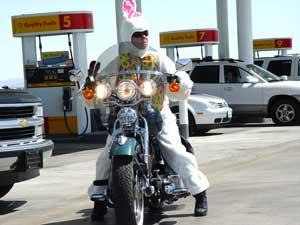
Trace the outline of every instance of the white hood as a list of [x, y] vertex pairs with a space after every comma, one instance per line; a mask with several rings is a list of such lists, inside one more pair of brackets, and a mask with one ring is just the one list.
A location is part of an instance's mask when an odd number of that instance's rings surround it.
[[[265, 85], [269, 87], [268, 89], [270, 89], [272, 86], [272, 89], [276, 90], [277, 92], [280, 91], [283, 93], [281, 94], [299, 95], [300, 95], [300, 81], [281, 81], [277, 82], [269, 82]], [[267, 91], [266, 89], [265, 91]]]
[[222, 103], [226, 101], [222, 98], [215, 96], [204, 94], [193, 94], [191, 95], [190, 95], [188, 99], [190, 100], [194, 100], [197, 101], [199, 99], [203, 100], [201, 101], [205, 101], [207, 102], [211, 101], [219, 103]]
[[128, 53], [141, 57], [143, 57], [148, 51], [148, 47], [144, 49], [139, 49], [134, 46], [131, 42], [131, 38], [133, 33], [137, 32], [141, 32], [147, 30], [149, 31], [149, 27], [148, 24], [145, 19], [142, 15], [130, 18], [126, 18], [124, 17], [121, 25], [120, 34], [120, 39], [119, 54]]

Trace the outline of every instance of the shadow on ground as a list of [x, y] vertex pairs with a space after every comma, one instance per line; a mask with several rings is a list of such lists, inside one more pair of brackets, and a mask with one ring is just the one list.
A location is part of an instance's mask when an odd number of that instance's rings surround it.
[[[166, 205], [163, 210], [152, 211], [146, 210], [145, 211], [144, 225], [151, 225], [155, 224], [168, 225], [172, 225], [177, 224], [176, 218], [189, 217], [193, 216], [193, 214], [177, 214], [167, 215], [168, 212], [179, 210], [185, 206], [183, 205]], [[107, 225], [115, 225], [116, 223], [114, 216], [114, 214], [113, 209], [109, 209], [108, 212], [103, 221], [91, 221], [90, 217], [91, 209], [84, 209], [77, 212], [78, 214], [82, 214], [81, 217], [83, 218], [73, 220], [57, 222], [44, 224], [42, 225], [83, 225], [87, 224], [92, 225], [92, 224]]]
[[17, 209], [28, 202], [27, 201], [0, 201], [0, 215], [3, 215], [8, 214], [19, 210]]
[[47, 139], [51, 139], [54, 143], [54, 147], [53, 156], [72, 153], [86, 150], [90, 150], [104, 147], [107, 135], [107, 132], [94, 132], [94, 133], [84, 135], [84, 136], [61, 135], [49, 135], [45, 137]]

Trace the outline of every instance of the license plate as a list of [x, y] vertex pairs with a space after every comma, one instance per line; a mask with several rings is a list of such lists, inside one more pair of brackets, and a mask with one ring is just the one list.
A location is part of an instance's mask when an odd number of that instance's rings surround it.
[[35, 150], [33, 151], [27, 151], [26, 154], [26, 169], [33, 169], [42, 168], [43, 166], [43, 156], [41, 151]]

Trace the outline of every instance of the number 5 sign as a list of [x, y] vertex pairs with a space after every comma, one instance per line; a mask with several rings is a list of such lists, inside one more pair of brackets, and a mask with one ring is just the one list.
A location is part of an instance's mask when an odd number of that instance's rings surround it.
[[57, 34], [66, 33], [66, 31], [74, 33], [75, 32], [92, 32], [94, 27], [93, 26], [93, 17], [91, 12], [63, 12], [61, 13], [51, 13], [35, 14], [15, 16], [12, 17], [12, 22], [13, 36], [17, 37], [24, 36], [29, 36], [45, 34]]

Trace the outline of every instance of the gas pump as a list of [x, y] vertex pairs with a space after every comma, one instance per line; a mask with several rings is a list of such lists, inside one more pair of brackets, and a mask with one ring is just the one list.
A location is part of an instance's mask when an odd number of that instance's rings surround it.
[[[74, 95], [79, 90], [74, 82], [70, 81], [68, 72], [72, 69], [80, 69], [87, 74], [87, 61], [86, 38], [86, 33], [93, 32], [93, 17], [91, 12], [83, 11], [78, 11], [74, 12], [64, 12], [52, 13], [32, 14], [12, 16], [13, 37], [21, 37], [25, 83], [24, 84], [25, 89], [32, 94], [41, 98], [44, 106], [45, 134], [81, 134], [90, 132], [90, 113], [84, 106], [84, 101], [80, 98], [75, 98], [71, 102], [70, 97]], [[43, 52], [43, 37], [48, 36], [55, 36], [57, 35], [66, 35], [68, 39], [68, 51], [53, 51]], [[38, 41], [40, 60], [38, 60], [37, 47]]]
[[[178, 48], [182, 47], [201, 46], [201, 54], [203, 59], [202, 47], [204, 46], [205, 50], [205, 57], [212, 57], [212, 45], [218, 44], [218, 29], [199, 29], [195, 30], [184, 30], [178, 31], [160, 32], [160, 48], [166, 48], [166, 54], [175, 62], [175, 56], [174, 51], [176, 47], [177, 53], [177, 60], [179, 57]], [[187, 138], [189, 137], [188, 128], [188, 119], [187, 100], [179, 101], [179, 127], [181, 135]]]

